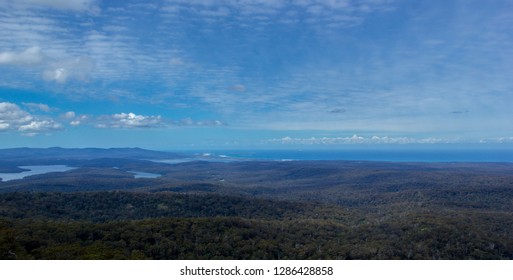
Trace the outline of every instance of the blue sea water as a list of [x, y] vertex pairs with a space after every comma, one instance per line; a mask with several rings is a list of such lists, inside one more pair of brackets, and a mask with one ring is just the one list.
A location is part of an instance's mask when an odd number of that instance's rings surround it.
[[219, 151], [209, 152], [210, 158], [203, 157], [202, 160], [223, 161], [244, 160], [266, 160], [279, 161], [302, 160], [341, 160], [374, 161], [401, 162], [513, 162], [513, 149], [430, 149], [426, 150], [406, 149], [360, 149], [352, 150], [346, 149], [344, 150], [268, 150], [246, 151]]

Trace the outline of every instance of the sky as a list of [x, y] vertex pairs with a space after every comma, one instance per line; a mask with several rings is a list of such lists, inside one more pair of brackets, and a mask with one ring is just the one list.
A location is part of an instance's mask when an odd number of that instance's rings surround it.
[[318, 148], [352, 147], [358, 145], [504, 144], [513, 147], [513, 1], [435, 0], [157, 0], [0, 0], [0, 148], [19, 147], [140, 147], [165, 150], [190, 149], [254, 149], [303, 147]]

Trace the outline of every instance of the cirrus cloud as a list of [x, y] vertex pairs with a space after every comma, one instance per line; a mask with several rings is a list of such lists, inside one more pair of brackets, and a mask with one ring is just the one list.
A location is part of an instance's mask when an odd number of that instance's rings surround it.
[[60, 61], [53, 62], [49, 64], [47, 69], [43, 73], [43, 79], [50, 81], [54, 81], [58, 83], [64, 83], [71, 79], [85, 81], [89, 78], [90, 73], [94, 70], [95, 66], [95, 62], [91, 59], [87, 57], [80, 57], [75, 59]]
[[0, 64], [15, 65], [34, 65], [41, 64], [45, 60], [45, 56], [41, 53], [41, 47], [34, 46], [26, 49], [22, 51], [16, 52], [10, 51], [0, 52]]
[[61, 57], [51, 57], [44, 54], [41, 48], [37, 46], [33, 46], [24, 50], [18, 51], [8, 51], [0, 52], [0, 65], [7, 65], [25, 68], [33, 68], [39, 71], [43, 70], [42, 75], [43, 79], [47, 81], [53, 81], [61, 84], [71, 80], [75, 80], [84, 81], [88, 80], [91, 74], [94, 70], [96, 64], [94, 60], [88, 57], [63, 58]]
[[14, 0], [0, 0], [0, 3], [9, 4], [15, 6], [19, 8], [50, 8], [60, 10], [69, 10], [78, 12], [89, 11], [98, 11], [97, 0]]

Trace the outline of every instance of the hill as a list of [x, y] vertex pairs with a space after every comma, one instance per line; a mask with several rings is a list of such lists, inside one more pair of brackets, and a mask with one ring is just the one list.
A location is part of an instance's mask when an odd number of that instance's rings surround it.
[[[139, 158], [135, 155], [148, 155], [152, 152], [132, 150], [67, 151], [59, 154], [60, 148], [25, 154], [16, 159], [12, 151], [10, 157], [0, 159], [1, 167], [14, 169], [37, 162], [65, 163], [77, 168], [72, 170], [30, 176], [23, 179], [0, 182], [0, 258], [11, 259], [304, 259], [513, 259], [513, 163], [406, 163], [347, 161], [298, 161], [286, 162], [264, 161], [212, 162], [199, 161], [171, 164]], [[133, 170], [161, 175], [155, 178], [135, 178]]]

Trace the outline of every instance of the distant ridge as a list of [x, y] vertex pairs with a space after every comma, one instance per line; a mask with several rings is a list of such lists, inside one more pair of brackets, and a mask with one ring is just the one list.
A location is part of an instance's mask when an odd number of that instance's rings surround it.
[[58, 159], [73, 159], [82, 160], [104, 158], [137, 159], [169, 159], [182, 158], [183, 156], [175, 153], [149, 150], [138, 148], [111, 148], [107, 149], [99, 148], [63, 148], [59, 147], [43, 148], [28, 148], [24, 147], [20, 148], [0, 149], [0, 160], [4, 160], [8, 161], [13, 160], [19, 161], [25, 159], [51, 160]]

